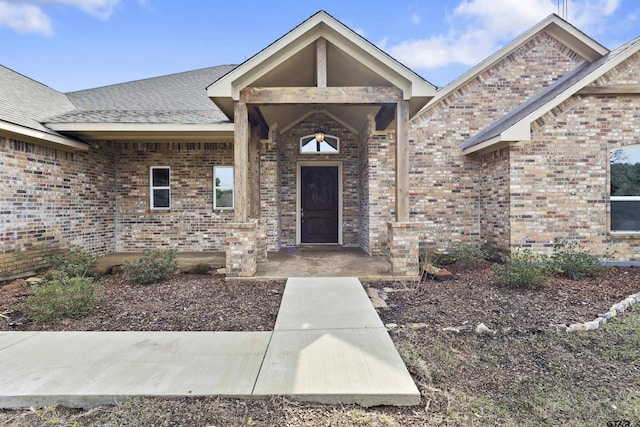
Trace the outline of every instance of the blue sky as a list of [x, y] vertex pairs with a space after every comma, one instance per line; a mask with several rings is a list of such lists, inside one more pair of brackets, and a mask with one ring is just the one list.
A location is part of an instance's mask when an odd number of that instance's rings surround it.
[[[324, 0], [272, 1], [164, 0], [0, 0], [0, 63], [60, 91], [66, 92], [216, 65], [240, 63], [283, 35], [319, 10], [325, 10], [434, 84], [440, 86], [446, 84], [551, 13], [559, 13], [558, 0], [392, 0]], [[636, 0], [567, 0], [568, 21], [610, 49], [640, 35], [640, 3]]]

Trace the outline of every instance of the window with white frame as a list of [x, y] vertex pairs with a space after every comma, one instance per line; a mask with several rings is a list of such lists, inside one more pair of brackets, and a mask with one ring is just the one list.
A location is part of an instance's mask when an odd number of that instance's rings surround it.
[[611, 151], [610, 160], [610, 198], [611, 232], [640, 232], [640, 145], [636, 145], [613, 150]]
[[315, 134], [304, 136], [300, 139], [300, 152], [304, 154], [314, 153], [331, 154], [335, 154], [339, 152], [339, 138], [331, 135], [323, 135], [321, 141], [318, 140]]
[[152, 210], [166, 210], [170, 209], [170, 168], [167, 166], [152, 166], [150, 169], [150, 205]]
[[214, 209], [233, 209], [234, 197], [234, 170], [232, 166], [214, 166]]

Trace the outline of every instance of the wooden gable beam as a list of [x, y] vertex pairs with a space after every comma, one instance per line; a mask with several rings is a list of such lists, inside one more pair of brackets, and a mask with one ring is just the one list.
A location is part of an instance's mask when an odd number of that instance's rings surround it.
[[316, 42], [316, 86], [322, 88], [327, 87], [327, 40], [321, 37]]
[[410, 218], [410, 194], [409, 190], [410, 184], [410, 180], [409, 169], [410, 171], [409, 138], [409, 109], [408, 102], [404, 101], [397, 103], [396, 114], [396, 131], [397, 135], [396, 140], [396, 222], [409, 222]]
[[381, 131], [386, 129], [389, 125], [396, 117], [396, 104], [388, 104], [382, 106], [376, 115], [375, 118], [376, 131]]
[[248, 111], [249, 122], [253, 125], [259, 127], [259, 137], [262, 139], [269, 139], [269, 126], [261, 111], [256, 107], [250, 107]]
[[363, 104], [397, 103], [402, 100], [402, 91], [395, 87], [382, 87], [257, 87], [248, 87], [240, 91], [240, 102], [251, 104], [260, 104], [265, 105], [274, 104]]

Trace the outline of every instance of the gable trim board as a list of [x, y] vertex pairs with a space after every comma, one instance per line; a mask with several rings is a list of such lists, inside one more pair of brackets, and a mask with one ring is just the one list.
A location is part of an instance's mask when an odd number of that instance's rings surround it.
[[[640, 38], [637, 38], [615, 50], [602, 58], [592, 63], [586, 63], [545, 89], [537, 96], [530, 99], [478, 134], [461, 145], [464, 154], [469, 154], [486, 149], [500, 142], [518, 142], [531, 140], [531, 124], [538, 119], [560, 105], [564, 102], [584, 89], [601, 77], [625, 61], [640, 50]], [[629, 88], [625, 87], [624, 92], [629, 92]], [[578, 80], [573, 82], [576, 76]]]
[[573, 50], [588, 61], [594, 61], [609, 53], [609, 50], [555, 14], [551, 14], [545, 19], [509, 43], [450, 83], [436, 92], [436, 94], [417, 116], [434, 106], [477, 77], [503, 60], [537, 35], [545, 31], [557, 40]]

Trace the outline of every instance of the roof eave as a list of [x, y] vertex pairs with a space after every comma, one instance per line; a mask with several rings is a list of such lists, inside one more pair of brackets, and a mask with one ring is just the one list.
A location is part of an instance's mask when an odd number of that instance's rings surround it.
[[47, 126], [59, 132], [76, 136], [89, 140], [112, 140], [161, 141], [166, 142], [170, 141], [209, 142], [233, 142], [234, 123], [196, 124], [164, 123], [48, 123]]
[[0, 134], [5, 134], [9, 137], [50, 147], [57, 148], [69, 151], [87, 151], [89, 148], [88, 144], [78, 140], [61, 135], [57, 135], [0, 120]]

